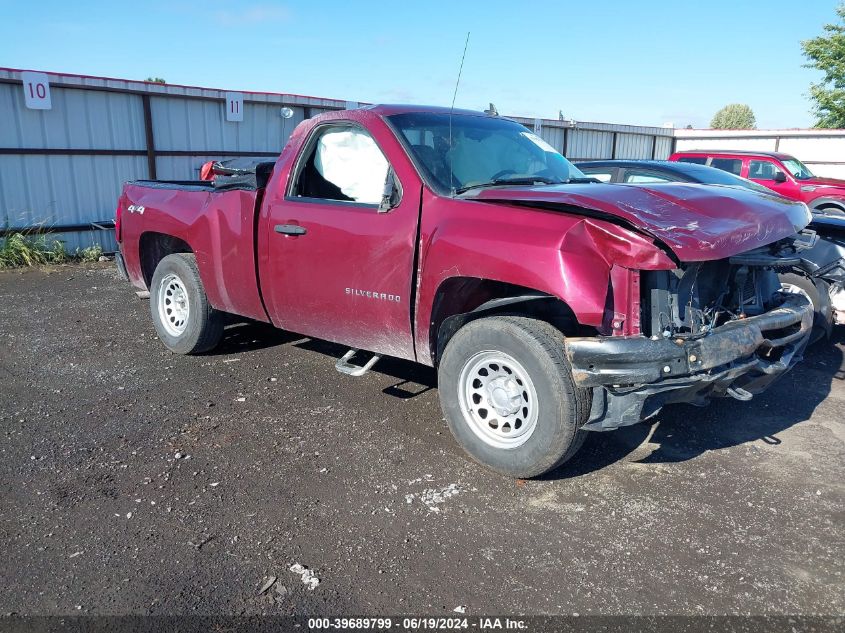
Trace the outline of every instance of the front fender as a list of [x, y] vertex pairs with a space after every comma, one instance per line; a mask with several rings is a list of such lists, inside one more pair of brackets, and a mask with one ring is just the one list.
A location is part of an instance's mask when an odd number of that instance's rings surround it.
[[420, 245], [420, 273], [416, 305], [415, 332], [418, 360], [432, 364], [430, 349], [433, 304], [443, 284], [456, 277], [481, 279], [510, 284], [558, 298], [570, 308], [579, 324], [598, 328], [602, 326], [606, 313], [626, 313], [628, 293], [613, 293], [611, 278], [612, 268], [670, 269], [675, 267], [674, 262], [647, 238], [601, 220], [540, 210], [434, 197], [425, 200]]

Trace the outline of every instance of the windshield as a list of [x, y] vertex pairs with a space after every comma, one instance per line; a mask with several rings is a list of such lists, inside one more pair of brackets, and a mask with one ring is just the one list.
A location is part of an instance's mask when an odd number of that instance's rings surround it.
[[790, 158], [782, 161], [783, 164], [792, 175], [794, 177], [799, 180], [805, 180], [813, 178], [815, 177], [806, 166], [798, 160], [794, 158]]
[[389, 120], [402, 136], [417, 163], [432, 186], [442, 194], [463, 190], [477, 186], [512, 183], [525, 184], [543, 183], [558, 184], [585, 176], [549, 144], [520, 124], [497, 117], [455, 115], [451, 117], [451, 147], [449, 113], [407, 113], [389, 116]]

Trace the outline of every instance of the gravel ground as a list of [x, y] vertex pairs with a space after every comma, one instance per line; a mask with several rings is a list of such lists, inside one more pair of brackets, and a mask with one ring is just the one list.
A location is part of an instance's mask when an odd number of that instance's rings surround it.
[[[254, 324], [233, 324], [222, 347], [208, 356], [182, 357], [169, 353], [156, 339], [145, 300], [141, 302], [107, 264], [0, 273], [0, 532], [2, 543], [0, 614], [448, 614], [465, 605], [468, 613], [617, 614], [840, 614], [845, 612], [845, 551], [842, 468], [845, 451], [845, 335], [811, 349], [804, 363], [768, 393], [748, 403], [723, 400], [704, 410], [678, 404], [651, 422], [591, 437], [574, 461], [540, 481], [514, 481], [490, 473], [468, 461], [453, 442], [440, 413], [432, 370], [388, 359], [362, 379], [337, 374], [332, 365], [342, 349]], [[290, 566], [306, 566], [320, 581], [312, 590]]]

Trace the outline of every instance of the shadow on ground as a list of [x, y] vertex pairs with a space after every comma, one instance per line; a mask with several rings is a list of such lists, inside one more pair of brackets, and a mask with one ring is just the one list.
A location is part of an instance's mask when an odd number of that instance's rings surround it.
[[207, 356], [222, 356], [247, 352], [288, 344], [302, 339], [302, 336], [278, 329], [269, 324], [253, 321], [233, 320], [225, 326], [224, 336], [220, 344], [212, 350], [206, 353]]
[[[349, 348], [331, 342], [310, 338], [278, 329], [271, 325], [255, 321], [234, 319], [226, 327], [224, 337], [220, 344], [205, 355], [212, 356], [223, 356], [291, 344], [299, 348], [324, 355], [336, 362]], [[395, 378], [398, 382], [383, 389], [383, 394], [402, 399], [410, 399], [436, 388], [436, 372], [432, 368], [408, 361], [390, 357], [385, 357], [379, 361], [373, 372]]]
[[758, 440], [774, 445], [780, 444], [779, 433], [811, 417], [815, 409], [830, 393], [833, 380], [845, 380], [842, 350], [835, 345], [845, 342], [845, 328], [838, 328], [831, 341], [819, 342], [806, 351], [804, 360], [765, 392], [746, 402], [725, 398], [712, 401], [709, 407], [701, 408], [686, 404], [669, 405], [651, 421], [605, 433], [591, 433], [582, 449], [571, 461], [545, 476], [544, 479], [560, 479], [576, 477], [605, 467], [626, 457], [646, 441], [658, 446], [639, 463], [676, 463], [693, 459], [708, 451], [715, 451]]
[[[767, 391], [747, 403], [729, 399], [717, 399], [704, 409], [684, 404], [669, 405], [653, 420], [606, 433], [590, 433], [581, 451], [569, 462], [542, 478], [551, 480], [577, 477], [603, 468], [625, 458], [646, 441], [658, 446], [640, 463], [673, 463], [687, 461], [705, 453], [759, 440], [775, 445], [780, 443], [777, 434], [811, 417], [814, 409], [828, 396], [833, 380], [845, 380], [842, 351], [835, 344], [845, 342], [845, 328], [837, 328], [831, 340], [817, 343], [808, 350], [803, 361]], [[348, 349], [340, 345], [279, 330], [267, 324], [249, 321], [229, 324], [223, 342], [210, 355], [225, 355], [289, 344], [336, 359]], [[385, 395], [402, 399], [410, 399], [436, 388], [436, 373], [433, 368], [390, 357], [381, 359], [373, 371], [394, 378], [398, 381], [382, 390]]]

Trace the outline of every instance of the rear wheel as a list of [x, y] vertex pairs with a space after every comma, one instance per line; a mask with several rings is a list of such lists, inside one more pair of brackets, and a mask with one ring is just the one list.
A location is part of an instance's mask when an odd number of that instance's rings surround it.
[[216, 310], [209, 304], [197, 267], [195, 255], [188, 253], [167, 255], [159, 263], [154, 273], [150, 289], [150, 308], [155, 327], [160, 339], [169, 350], [181, 354], [196, 354], [210, 350], [218, 344], [223, 334], [223, 313]]
[[587, 421], [591, 399], [590, 391], [576, 387], [572, 379], [570, 366], [565, 356], [563, 335], [549, 324], [532, 319], [511, 316], [485, 318], [471, 322], [456, 333], [446, 347], [438, 369], [440, 401], [450, 429], [460, 446], [476, 461], [502, 474], [523, 478], [539, 476], [570, 459], [580, 447], [587, 433], [579, 428]]
[[811, 344], [823, 338], [829, 334], [832, 322], [832, 316], [826, 308], [829, 308], [829, 302], [825, 300], [820, 290], [810, 278], [794, 273], [783, 273], [779, 275], [782, 290], [786, 292], [801, 294], [807, 298], [813, 306], [814, 312], [813, 328], [810, 339]]

